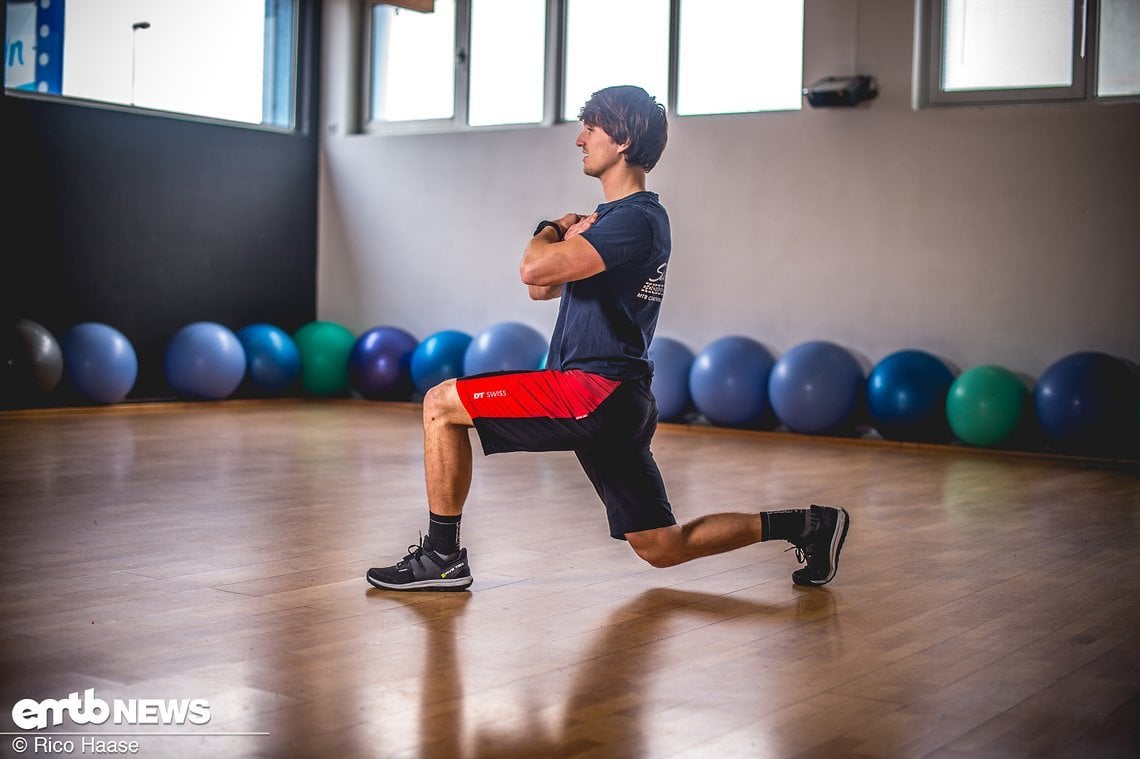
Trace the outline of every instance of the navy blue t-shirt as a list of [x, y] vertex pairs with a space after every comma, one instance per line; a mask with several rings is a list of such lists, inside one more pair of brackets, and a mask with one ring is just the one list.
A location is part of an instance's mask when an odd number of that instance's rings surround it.
[[598, 219], [582, 236], [599, 252], [606, 269], [597, 275], [565, 284], [550, 345], [547, 366], [552, 369], [579, 369], [622, 381], [652, 376], [652, 368], [647, 352], [655, 330], [665, 287], [666, 269], [671, 250], [670, 228], [667, 214], [656, 193], [643, 191], [597, 207]]

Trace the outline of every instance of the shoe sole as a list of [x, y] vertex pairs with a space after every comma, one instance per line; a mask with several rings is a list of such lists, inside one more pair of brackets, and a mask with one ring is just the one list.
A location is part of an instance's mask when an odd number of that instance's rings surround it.
[[402, 591], [427, 591], [448, 592], [463, 591], [472, 584], [473, 580], [471, 576], [445, 580], [437, 579], [394, 584], [385, 582], [366, 576], [367, 581], [374, 587], [385, 590]]
[[801, 583], [793, 577], [794, 582], [799, 585], [814, 586], [824, 585], [832, 580], [837, 573], [840, 555], [849, 527], [850, 522], [848, 512], [841, 507], [837, 509], [837, 521], [836, 530], [829, 548], [829, 558], [832, 572], [824, 579], [809, 579]]

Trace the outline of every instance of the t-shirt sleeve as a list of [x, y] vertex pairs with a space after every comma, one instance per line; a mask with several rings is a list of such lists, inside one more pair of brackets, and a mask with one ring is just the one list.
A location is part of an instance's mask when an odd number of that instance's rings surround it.
[[625, 264], [643, 262], [648, 251], [652, 248], [653, 238], [652, 228], [646, 215], [638, 208], [632, 206], [616, 207], [599, 218], [592, 227], [583, 233], [583, 237], [597, 250], [608, 270]]

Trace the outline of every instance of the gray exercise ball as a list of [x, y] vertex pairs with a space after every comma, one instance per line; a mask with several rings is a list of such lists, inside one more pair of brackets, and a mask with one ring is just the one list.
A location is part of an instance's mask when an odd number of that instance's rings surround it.
[[40, 324], [22, 317], [15, 322], [15, 333], [27, 363], [27, 370], [40, 392], [46, 395], [56, 388], [61, 380], [63, 371], [63, 358], [60, 346], [50, 331]]

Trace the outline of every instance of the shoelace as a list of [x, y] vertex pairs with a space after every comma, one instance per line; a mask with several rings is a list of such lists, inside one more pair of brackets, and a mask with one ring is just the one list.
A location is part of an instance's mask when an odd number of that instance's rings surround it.
[[421, 532], [419, 545], [410, 545], [408, 548], [408, 553], [399, 564], [409, 566], [411, 561], [415, 561], [423, 569], [423, 556], [426, 550], [423, 546], [423, 537]]
[[808, 542], [801, 546], [793, 543], [785, 552], [794, 550], [797, 561], [803, 564], [808, 564], [813, 556], [812, 549], [814, 542], [814, 535], [822, 526], [821, 521], [817, 515], [813, 512], [810, 518], [810, 529], [808, 533]]
[[786, 552], [795, 550], [795, 556], [797, 561], [802, 564], [807, 564], [810, 560], [812, 556], [812, 544], [810, 543], [803, 546], [798, 546], [794, 544], [784, 551]]

